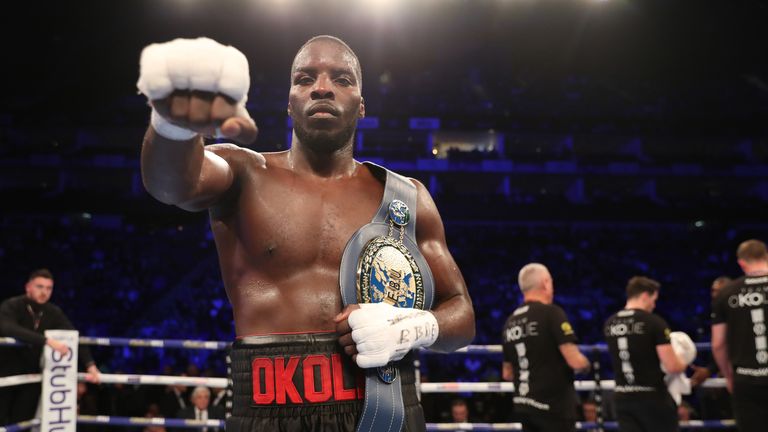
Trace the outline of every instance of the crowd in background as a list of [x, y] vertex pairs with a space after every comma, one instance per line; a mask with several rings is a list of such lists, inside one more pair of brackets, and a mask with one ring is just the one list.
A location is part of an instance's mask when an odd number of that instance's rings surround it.
[[[709, 291], [712, 280], [722, 274], [737, 276], [732, 245], [758, 231], [675, 223], [657, 224], [622, 222], [493, 222], [448, 220], [445, 227], [449, 246], [466, 278], [476, 311], [477, 335], [473, 344], [486, 345], [498, 344], [504, 319], [521, 301], [515, 270], [530, 260], [548, 265], [556, 282], [555, 302], [565, 309], [582, 344], [602, 344], [601, 323], [624, 304], [624, 287], [629, 276], [643, 274], [663, 283], [657, 310], [675, 330], [685, 331], [696, 341], [709, 342]], [[206, 220], [165, 227], [135, 224], [115, 216], [91, 215], [31, 216], [24, 218], [3, 218], [3, 238], [0, 255], [6, 264], [0, 270], [6, 296], [21, 293], [26, 269], [43, 262], [57, 275], [53, 301], [65, 309], [84, 336], [216, 340], [231, 341], [234, 336], [230, 306], [219, 277], [217, 261]], [[97, 347], [93, 348], [102, 372], [225, 376], [226, 366], [222, 351]], [[463, 355], [421, 354], [422, 381], [500, 381], [500, 355]], [[89, 394], [98, 393], [96, 410], [103, 414], [146, 416], [160, 409], [156, 415], [173, 416], [173, 409], [163, 409], [162, 397], [169, 397], [170, 387], [88, 386]], [[476, 421], [510, 421], [509, 395], [498, 394], [464, 395]], [[424, 403], [429, 422], [447, 418], [453, 394], [425, 394]], [[702, 409], [711, 395], [698, 392], [688, 398], [693, 417], [710, 414]], [[700, 363], [707, 363], [709, 354], [702, 351]], [[607, 366], [608, 358], [603, 354], [598, 358]], [[610, 370], [602, 371], [610, 379]]]
[[[367, 117], [357, 134], [355, 154], [421, 180], [433, 194], [445, 224], [448, 244], [467, 281], [477, 316], [477, 344], [499, 344], [503, 322], [521, 299], [515, 275], [522, 265], [536, 260], [548, 266], [555, 282], [555, 302], [566, 311], [582, 344], [600, 344], [603, 320], [623, 306], [626, 279], [641, 274], [662, 282], [657, 313], [698, 342], [709, 342], [710, 283], [720, 275], [738, 276], [734, 255], [737, 243], [747, 238], [768, 239], [765, 210], [768, 199], [768, 141], [765, 127], [768, 99], [763, 49], [765, 10], [757, 1], [738, 7], [675, 1], [670, 10], [652, 6], [657, 2], [568, 2], [564, 5], [493, 2], [446, 2], [440, 10], [412, 7], [395, 19], [373, 7], [347, 20], [338, 8], [321, 8], [308, 15], [281, 8], [242, 9], [240, 2], [201, 4], [185, 9], [137, 1], [131, 6], [96, 1], [80, 10], [70, 2], [53, 3], [42, 9], [30, 2], [30, 19], [9, 20], [10, 33], [36, 32], [41, 42], [10, 43], [5, 49], [14, 66], [0, 99], [0, 189], [5, 207], [0, 215], [0, 300], [21, 294], [28, 272], [46, 266], [56, 275], [53, 302], [62, 307], [83, 335], [231, 341], [234, 337], [231, 308], [223, 287], [205, 213], [187, 214], [154, 201], [146, 194], [139, 172], [139, 146], [150, 114], [144, 97], [136, 93], [137, 61], [144, 44], [181, 36], [189, 29], [237, 46], [253, 59], [248, 109], [261, 128], [255, 151], [285, 151], [287, 139], [286, 95], [292, 51], [310, 35], [337, 31], [361, 57]], [[93, 347], [101, 372], [225, 376], [224, 353], [204, 350]], [[189, 388], [82, 385], [81, 412], [133, 416], [174, 416]], [[424, 394], [427, 421], [450, 421], [455, 407], [472, 421], [511, 421], [511, 393]], [[500, 381], [501, 355], [420, 355], [423, 381]], [[680, 418], [727, 418], [720, 391], [699, 390], [685, 399]], [[436, 160], [432, 145], [440, 133], [486, 134], [498, 140], [493, 148], [449, 149], [444, 160]], [[593, 394], [581, 394], [584, 420], [594, 416]], [[98, 59], [96, 72], [84, 73], [84, 59]], [[115, 34], [106, 50], [100, 35]], [[697, 364], [707, 364], [709, 354], [703, 351]], [[611, 419], [609, 394], [604, 414]], [[428, 119], [412, 128], [413, 118]]]

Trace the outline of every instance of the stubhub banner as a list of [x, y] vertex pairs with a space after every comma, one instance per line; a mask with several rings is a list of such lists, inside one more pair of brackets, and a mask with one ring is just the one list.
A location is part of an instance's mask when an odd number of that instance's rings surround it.
[[41, 404], [41, 432], [75, 432], [77, 419], [77, 387], [78, 355], [77, 355], [79, 335], [78, 331], [64, 330], [49, 330], [44, 333], [47, 338], [53, 338], [65, 343], [70, 349], [68, 353], [63, 355], [46, 345], [43, 354], [44, 359], [43, 364]]

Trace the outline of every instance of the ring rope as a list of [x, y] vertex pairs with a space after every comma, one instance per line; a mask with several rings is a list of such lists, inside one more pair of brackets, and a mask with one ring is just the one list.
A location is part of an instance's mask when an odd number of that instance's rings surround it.
[[42, 374], [23, 374], [17, 375], [4, 377], [0, 377], [0, 387], [6, 387], [26, 384], [33, 383], [41, 382], [42, 378]]
[[[197, 428], [210, 427], [224, 427], [224, 420], [199, 420], [135, 417], [98, 416], [78, 415], [78, 423], [89, 424], [106, 424], [120, 426], [139, 426], [156, 425], [160, 426]], [[445, 431], [449, 430], [474, 431], [519, 431], [523, 429], [521, 423], [427, 423], [427, 431]], [[732, 418], [722, 420], [692, 420], [678, 423], [682, 429], [692, 429], [709, 428], [718, 429], [735, 427], [735, 422]], [[13, 432], [27, 430], [41, 423], [37, 418], [4, 427], [0, 426], [0, 432]], [[576, 422], [576, 429], [581, 430], [596, 429], [597, 423], [593, 422]], [[618, 422], [604, 422], [603, 427], [609, 430], [618, 430]]]
[[[178, 340], [124, 338], [106, 337], [93, 337], [81, 336], [78, 341], [84, 345], [119, 346], [170, 348], [204, 349], [213, 350], [224, 350], [229, 348], [232, 343], [221, 341], [207, 341], [176, 339]], [[503, 352], [502, 345], [470, 345], [448, 354], [460, 353], [477, 354], [494, 354]], [[606, 344], [591, 344], [589, 345], [577, 345], [580, 351], [585, 352], [597, 351], [606, 353], [608, 349]], [[23, 345], [25, 344], [12, 338], [4, 337], [0, 339], [0, 345]], [[696, 343], [697, 350], [708, 351], [711, 347], [711, 343]], [[446, 354], [421, 348], [421, 352], [428, 354]]]
[[[221, 350], [229, 348], [230, 342], [189, 340], [171, 340], [98, 337], [80, 337], [80, 343], [87, 345], [198, 349]], [[156, 375], [100, 374], [101, 383], [114, 383], [148, 385], [185, 385], [189, 386], [204, 385], [214, 388], [227, 388], [228, 378], [162, 376]], [[134, 417], [96, 416], [78, 416], [78, 422], [89, 424], [109, 424], [119, 426], [156, 425], [199, 428], [208, 427], [223, 427], [223, 420], [194, 420]], [[420, 383], [421, 393], [496, 392], [514, 392], [514, 383], [504, 382], [444, 382], [442, 383]], [[427, 430], [485, 430], [489, 431], [506, 430], [522, 430], [521, 423], [427, 423]], [[695, 420], [680, 423], [682, 428], [726, 428], [735, 426], [734, 420]], [[0, 387], [37, 382], [41, 381], [41, 374], [26, 374], [0, 378]], [[577, 391], [590, 391], [598, 388], [612, 389], [616, 386], [614, 380], [602, 380], [598, 383], [591, 381], [575, 381], [574, 385]], [[501, 345], [471, 345], [457, 351], [458, 353], [494, 354], [503, 352]], [[12, 425], [0, 426], [0, 432], [12, 432], [26, 430], [40, 424], [40, 419], [32, 419]], [[715, 388], [725, 387], [725, 378], [711, 378], [702, 383], [702, 387]], [[607, 350], [605, 343], [595, 345], [580, 345], [579, 350], [603, 352]], [[576, 422], [577, 429], [592, 429], [599, 427], [597, 423]], [[0, 338], [0, 345], [24, 345], [12, 338]], [[605, 422], [602, 426], [606, 429], [617, 429], [617, 422]], [[697, 349], [708, 350], [711, 344], [697, 343]], [[78, 373], [78, 381], [85, 381], [86, 373]]]
[[[503, 351], [502, 345], [469, 345], [465, 347], [449, 353], [450, 354], [458, 353], [477, 354], [493, 354], [502, 353]], [[583, 352], [608, 352], [607, 344], [588, 344], [584, 345], [577, 345], [578, 349]], [[712, 348], [710, 343], [703, 342], [701, 343], [695, 343], [697, 350], [708, 351]], [[422, 349], [422, 352], [426, 354], [446, 354], [426, 349]]]
[[[157, 375], [113, 374], [100, 374], [101, 383], [110, 383], [152, 385], [177, 385], [196, 386], [200, 385], [215, 388], [227, 388], [228, 378], [171, 376]], [[422, 382], [419, 389], [423, 393], [457, 393], [466, 392], [489, 393], [510, 393], [514, 391], [514, 384], [510, 382]], [[29, 383], [41, 382], [41, 374], [26, 374], [0, 378], [0, 387], [4, 387]], [[574, 386], [577, 391], [592, 391], [597, 389], [596, 381], [584, 380], [574, 381]], [[724, 378], [709, 378], [700, 385], [705, 388], [724, 388], [726, 383]], [[615, 380], [600, 380], [600, 389], [611, 390], [615, 388]], [[79, 382], [86, 382], [86, 373], [78, 373]]]
[[153, 417], [126, 417], [94, 415], [79, 415], [77, 418], [78, 423], [89, 424], [104, 424], [124, 426], [146, 426], [151, 425], [158, 426], [179, 427], [196, 428], [213, 427], [224, 428], [224, 420], [211, 419], [207, 420], [196, 420], [169, 418]]
[[[522, 423], [427, 423], [427, 431], [522, 431]], [[735, 427], [735, 420], [731, 419], [725, 419], [723, 420], [692, 420], [678, 423], [682, 429], [692, 429], [707, 428], [716, 429], [731, 428]], [[598, 423], [594, 422], [576, 422], [576, 429], [581, 430], [588, 430], [598, 428]], [[610, 430], [618, 430], [618, 423], [614, 421], [603, 422], [603, 428]]]
[[[147, 339], [127, 338], [105, 337], [96, 337], [80, 336], [79, 343], [85, 345], [112, 346], [146, 347], [165, 348], [201, 349], [210, 350], [224, 350], [230, 348], [231, 342], [215, 341], [211, 341], [172, 339], [165, 340], [161, 339]], [[26, 344], [13, 338], [3, 337], [0, 340], [0, 345], [21, 346]]]
[[26, 430], [30, 429], [40, 424], [40, 419], [32, 419], [13, 424], [4, 426], [0, 426], [0, 432], [14, 432]]
[[[514, 391], [514, 384], [510, 382], [425, 382], [421, 384], [420, 389], [422, 393], [456, 393], [467, 392], [490, 393], [510, 393]], [[574, 382], [574, 386], [577, 391], [593, 391], [597, 389], [596, 382], [588, 380], [578, 380]], [[702, 387], [709, 388], [724, 388], [726, 385], [725, 378], [710, 378], [701, 384]], [[615, 380], [600, 380], [600, 388], [606, 390], [611, 390], [615, 388]]]
[[[178, 385], [193, 386], [206, 386], [212, 388], [227, 388], [228, 378], [206, 377], [171, 376], [157, 375], [112, 374], [99, 374], [101, 383], [108, 384], [129, 384], [152, 385]], [[40, 382], [42, 374], [26, 374], [6, 377], [0, 377], [0, 387], [5, 387], [30, 383]], [[87, 382], [86, 377], [87, 373], [78, 373], [78, 382]]]

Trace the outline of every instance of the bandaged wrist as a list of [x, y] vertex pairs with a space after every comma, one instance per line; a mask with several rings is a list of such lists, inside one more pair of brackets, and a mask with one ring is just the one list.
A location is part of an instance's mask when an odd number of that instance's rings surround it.
[[439, 329], [437, 321], [434, 315], [430, 311], [412, 310], [402, 320], [394, 325], [398, 331], [399, 337], [397, 342], [399, 346], [408, 347], [408, 350], [421, 347], [428, 347], [435, 343], [439, 333]]
[[153, 109], [151, 116], [151, 124], [156, 133], [168, 139], [180, 141], [190, 140], [198, 135], [197, 132], [174, 125], [166, 120]]
[[409, 308], [397, 308], [381, 302], [371, 304], [361, 304], [359, 309], [350, 314], [348, 321], [352, 330], [352, 337], [355, 342], [358, 353], [356, 360], [359, 366], [364, 368], [382, 366], [391, 361], [402, 359], [410, 350], [421, 347], [428, 347], [435, 343], [439, 334], [439, 328], [436, 318], [431, 312]]

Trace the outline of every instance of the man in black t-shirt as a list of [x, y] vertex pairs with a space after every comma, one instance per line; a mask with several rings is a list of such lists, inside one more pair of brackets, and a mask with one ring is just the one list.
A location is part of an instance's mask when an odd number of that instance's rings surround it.
[[[49, 301], [53, 290], [53, 275], [46, 269], [39, 269], [31, 273], [25, 286], [25, 294], [10, 298], [0, 303], [0, 336], [12, 337], [29, 345], [22, 346], [0, 347], [0, 376], [9, 376], [23, 374], [40, 373], [40, 360], [45, 344], [64, 356], [71, 349], [64, 343], [55, 339], [44, 337], [45, 330], [54, 329], [76, 329], [60, 308]], [[23, 385], [0, 388], [0, 426], [31, 419], [35, 414], [38, 404], [41, 388], [39, 382]], [[87, 371], [86, 378], [89, 382], [98, 383], [100, 379], [100, 373], [87, 346], [81, 346], [78, 355], [79, 362]]]
[[712, 311], [712, 352], [719, 367], [726, 380], [728, 389], [732, 394], [734, 414], [740, 431], [765, 431], [768, 424], [768, 337], [766, 333], [766, 320], [768, 316], [768, 251], [765, 243], [759, 240], [752, 239], [741, 243], [737, 250], [738, 263], [746, 275], [723, 288], [713, 303]]
[[589, 361], [576, 347], [577, 338], [563, 310], [553, 303], [553, 280], [548, 270], [543, 264], [531, 263], [521, 269], [518, 280], [524, 299], [524, 304], [517, 308], [507, 319], [502, 334], [504, 358], [503, 365], [503, 379], [514, 382], [515, 390], [513, 399], [516, 413], [522, 422], [524, 431], [541, 431], [554, 432], [575, 430], [577, 400], [573, 382], [574, 371], [585, 372], [589, 369]]
[[675, 354], [670, 341], [670, 329], [664, 319], [652, 313], [659, 293], [660, 283], [647, 277], [635, 276], [629, 280], [627, 287], [627, 301], [624, 309], [611, 316], [605, 323], [604, 332], [607, 341], [615, 376], [615, 402], [620, 431], [633, 431], [662, 432], [678, 430], [677, 407], [664, 382], [665, 373], [678, 373], [686, 370], [686, 364]]

